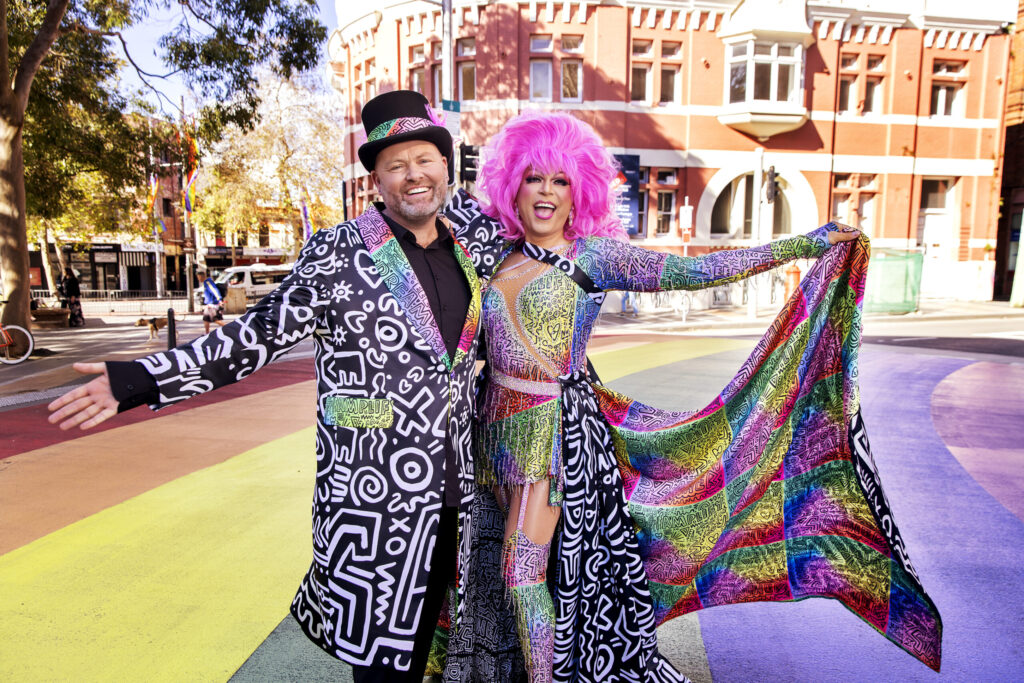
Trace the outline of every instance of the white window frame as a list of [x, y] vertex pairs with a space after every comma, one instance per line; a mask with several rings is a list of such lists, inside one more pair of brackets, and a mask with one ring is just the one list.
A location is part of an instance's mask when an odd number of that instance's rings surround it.
[[[644, 58], [653, 56], [654, 40], [652, 39], [633, 39], [631, 42], [631, 56], [635, 58], [638, 57]], [[642, 51], [637, 51], [638, 46], [642, 46], [646, 43], [646, 49]]]
[[422, 44], [410, 46], [409, 51], [409, 64], [423, 64], [426, 60], [426, 47]]
[[440, 108], [442, 105], [443, 92], [442, 94], [442, 64], [435, 64], [432, 68], [432, 83], [434, 99], [433, 107]]
[[[965, 96], [963, 83], [950, 81], [932, 81], [932, 85], [929, 102], [930, 116], [934, 118], [962, 118], [964, 114], [964, 108]], [[931, 111], [931, 107], [935, 88], [942, 88], [937, 107], [939, 113]], [[949, 92], [953, 91], [951, 103]]]
[[[458, 83], [459, 89], [458, 93], [460, 102], [469, 102], [476, 101], [476, 66], [475, 61], [469, 60], [456, 62], [458, 77]], [[468, 67], [472, 70], [473, 82], [473, 98], [465, 98], [465, 72]]]
[[[583, 61], [579, 59], [562, 59], [560, 63], [560, 99], [564, 102], [582, 102], [583, 96]], [[577, 97], [568, 97], [565, 93], [565, 70], [567, 66], [575, 66], [576, 69]]]
[[[553, 93], [553, 65], [551, 59], [530, 59], [530, 66], [529, 95], [531, 101], [542, 102], [551, 102]], [[547, 67], [547, 92], [546, 96], [535, 96], [534, 86], [536, 82], [535, 67]]]
[[[727, 44], [727, 57], [724, 82], [724, 102], [735, 105], [740, 103], [769, 102], [784, 104], [798, 104], [802, 98], [804, 78], [804, 48], [800, 43], [778, 42], [752, 39], [745, 41]], [[755, 64], [771, 64], [770, 73], [769, 100], [754, 99]], [[731, 78], [733, 66], [744, 63], [746, 68], [743, 100], [732, 101]], [[777, 98], [779, 64], [792, 65], [793, 75], [788, 95], [784, 101]], [[756, 45], [770, 45], [770, 53], [766, 55], [755, 55]], [[779, 56], [779, 46], [793, 47], [793, 56]], [[745, 54], [741, 56], [734, 56], [733, 49], [745, 45]]]
[[[418, 66], [409, 70], [409, 89], [422, 93], [425, 91], [426, 85], [426, 72], [424, 66]], [[419, 80], [419, 84], [417, 84], [416, 80]]]
[[[837, 113], [842, 114], [855, 114], [857, 109], [857, 104], [858, 100], [857, 93], [857, 76], [852, 74], [845, 74], [840, 76], [840, 80], [839, 85], [840, 93], [836, 103]], [[845, 109], [842, 105], [843, 91], [846, 90], [846, 104]]]
[[[650, 104], [653, 93], [652, 83], [651, 81], [653, 69], [651, 63], [632, 63], [630, 69], [630, 102], [638, 104]], [[644, 86], [645, 90], [643, 99], [633, 99], [633, 90], [634, 80], [636, 76], [635, 70], [641, 69], [645, 72], [644, 79]]]
[[[655, 236], [670, 235], [675, 227], [676, 215], [676, 190], [658, 190], [657, 193]], [[671, 205], [668, 211], [662, 211], [660, 199], [663, 195], [669, 196], [671, 200]], [[668, 217], [668, 222], [667, 229], [664, 231], [659, 230], [663, 215]]]
[[463, 57], [476, 56], [475, 37], [465, 37], [463, 38], [459, 38], [456, 43], [457, 48], [456, 50], [457, 56]]
[[[659, 71], [659, 95], [658, 106], [670, 106], [679, 103], [680, 77], [680, 69], [674, 65], [666, 64], [661, 64]], [[664, 72], [672, 72], [672, 91], [670, 96], [667, 100], [663, 91], [664, 81]]]
[[530, 39], [530, 53], [553, 53], [554, 39], [552, 34], [531, 34]]
[[[881, 114], [883, 109], [883, 81], [882, 77], [876, 76], [866, 76], [864, 85], [863, 114]], [[873, 93], [873, 97], [869, 98], [869, 91]]]
[[[560, 36], [559, 41], [560, 47], [562, 51], [568, 54], [582, 54], [584, 50], [584, 36], [581, 34], [567, 34]], [[564, 43], [566, 38], [579, 38], [579, 44], [575, 47], [566, 47]]]
[[[661, 43], [661, 59], [678, 60], [682, 58], [682, 43], [679, 41], [662, 40]], [[677, 48], [674, 53], [670, 55], [665, 54], [665, 45], [673, 45]]]

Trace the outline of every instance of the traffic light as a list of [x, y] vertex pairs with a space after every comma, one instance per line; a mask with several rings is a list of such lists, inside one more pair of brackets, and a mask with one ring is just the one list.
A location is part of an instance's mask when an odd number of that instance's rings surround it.
[[461, 182], [475, 182], [476, 180], [479, 161], [480, 147], [473, 145], [461, 144], [459, 153], [460, 155], [460, 170], [459, 177]]
[[776, 197], [778, 189], [776, 172], [773, 165], [767, 170], [766, 181], [766, 198], [768, 203], [773, 203]]

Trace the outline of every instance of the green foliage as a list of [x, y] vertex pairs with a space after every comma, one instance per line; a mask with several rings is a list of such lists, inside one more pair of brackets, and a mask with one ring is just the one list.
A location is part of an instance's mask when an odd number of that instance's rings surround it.
[[[175, 126], [159, 123], [139, 93], [122, 93], [117, 78], [122, 68], [128, 68], [115, 32], [145, 20], [150, 11], [178, 7], [182, 13], [178, 26], [160, 40], [169, 69], [180, 71], [209, 104], [201, 113], [200, 134], [208, 140], [218, 139], [227, 124], [240, 129], [253, 126], [259, 102], [255, 70], [262, 65], [278, 74], [288, 75], [315, 67], [326, 30], [315, 17], [316, 5], [310, 0], [250, 0], [171, 2], [164, 0], [71, 0], [58, 36], [35, 77], [24, 118], [23, 139], [27, 214], [31, 225], [46, 225], [87, 240], [96, 231], [132, 230], [146, 234], [150, 224], [140, 214], [150, 171], [180, 172], [181, 151]], [[45, 3], [17, 0], [8, 2], [8, 54], [13, 72], [40, 26], [46, 9]]]
[[204, 158], [199, 184], [199, 204], [195, 223], [202, 230], [221, 235], [244, 235], [262, 221], [291, 223], [301, 234], [300, 198], [308, 193], [311, 217], [317, 229], [340, 222], [344, 156], [337, 151], [344, 148], [344, 119], [333, 94], [327, 91], [316, 77], [293, 76], [287, 80], [266, 70], [261, 74], [256, 93], [260, 102], [253, 125], [246, 129], [233, 125], [225, 127], [221, 141], [210, 149]]

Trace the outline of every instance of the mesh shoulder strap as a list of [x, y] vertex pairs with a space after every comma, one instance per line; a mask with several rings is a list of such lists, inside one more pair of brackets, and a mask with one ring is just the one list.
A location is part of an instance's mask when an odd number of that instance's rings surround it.
[[595, 284], [587, 273], [570, 259], [539, 246], [527, 242], [523, 243], [523, 253], [528, 257], [547, 264], [560, 270], [573, 280], [596, 304], [601, 305], [605, 297], [605, 292]]

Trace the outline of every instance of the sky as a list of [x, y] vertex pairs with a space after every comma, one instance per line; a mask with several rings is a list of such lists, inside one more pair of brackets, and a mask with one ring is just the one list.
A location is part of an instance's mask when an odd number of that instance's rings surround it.
[[[161, 60], [157, 43], [160, 37], [173, 28], [181, 15], [179, 7], [174, 6], [163, 12], [156, 12], [144, 21], [124, 33], [131, 57], [142, 70], [154, 74], [166, 74], [168, 70]], [[198, 107], [181, 78], [172, 75], [165, 79], [148, 79], [166, 98], [160, 98], [144, 87], [148, 100], [155, 104], [159, 104], [167, 115], [174, 115], [184, 98], [185, 112], [194, 112]], [[337, 26], [334, 0], [318, 0], [320, 20], [327, 28], [329, 35]], [[126, 87], [136, 88], [143, 86], [135, 70], [130, 64], [121, 71]], [[323, 52], [326, 57], [326, 41], [323, 46]], [[117, 45], [120, 56], [125, 56]]]

